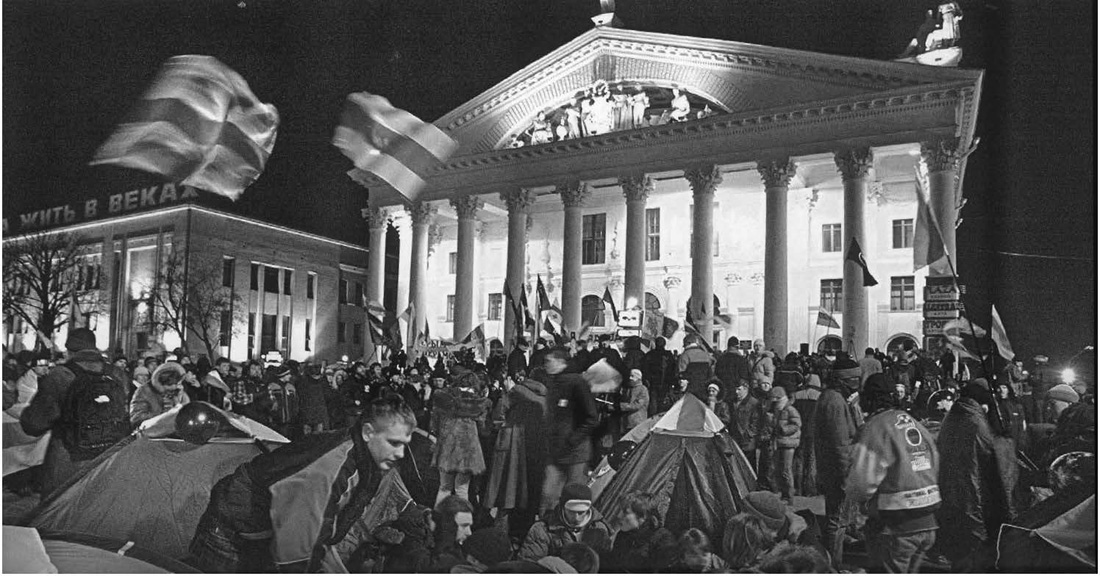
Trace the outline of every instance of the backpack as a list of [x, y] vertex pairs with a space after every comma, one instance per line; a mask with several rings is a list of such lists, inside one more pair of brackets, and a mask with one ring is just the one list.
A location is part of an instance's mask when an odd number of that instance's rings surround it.
[[95, 457], [130, 434], [128, 401], [125, 386], [106, 373], [93, 373], [82, 368], [73, 361], [64, 365], [76, 376], [69, 387], [62, 406], [62, 429], [61, 440], [73, 460], [87, 460]]

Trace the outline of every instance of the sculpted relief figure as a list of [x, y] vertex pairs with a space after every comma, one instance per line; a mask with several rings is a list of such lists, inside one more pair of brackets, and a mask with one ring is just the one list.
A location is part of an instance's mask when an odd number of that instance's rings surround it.
[[632, 127], [637, 128], [642, 127], [647, 125], [645, 114], [650, 102], [648, 96], [640, 87], [638, 92], [630, 97], [630, 104], [632, 116]]
[[673, 96], [671, 103], [671, 112], [668, 120], [675, 122], [681, 122], [686, 120], [690, 112], [690, 104], [686, 95], [677, 88], [672, 88]]

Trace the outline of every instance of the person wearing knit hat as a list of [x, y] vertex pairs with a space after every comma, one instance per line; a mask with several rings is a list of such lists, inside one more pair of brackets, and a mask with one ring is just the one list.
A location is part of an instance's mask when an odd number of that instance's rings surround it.
[[21, 427], [26, 434], [37, 437], [49, 431], [53, 432], [43, 460], [41, 476], [43, 498], [71, 477], [87, 462], [98, 456], [131, 432], [128, 410], [128, 392], [129, 378], [115, 366], [106, 362], [96, 345], [95, 333], [85, 327], [69, 331], [65, 346], [67, 351], [65, 363], [54, 367], [38, 379], [38, 390], [19, 416]]
[[774, 539], [788, 522], [786, 505], [776, 493], [768, 491], [756, 491], [746, 494], [742, 500], [743, 511], [759, 519], [770, 536]]
[[792, 497], [793, 489], [793, 468], [795, 451], [800, 445], [802, 422], [801, 415], [790, 402], [789, 398], [784, 388], [777, 386], [769, 391], [770, 403], [769, 411], [772, 416], [773, 426], [772, 436], [775, 443], [775, 448], [772, 459], [775, 477], [778, 482], [778, 490], [785, 501], [790, 502]]
[[1069, 384], [1060, 384], [1051, 388], [1047, 393], [1047, 400], [1045, 408], [1047, 422], [1056, 422], [1067, 407], [1080, 401], [1080, 396]]
[[586, 484], [572, 483], [566, 485], [562, 490], [558, 506], [533, 525], [529, 531], [518, 555], [520, 559], [535, 561], [546, 556], [559, 556], [563, 547], [572, 542], [582, 542], [592, 546], [599, 554], [610, 550], [611, 530], [599, 510], [594, 507], [591, 489]]
[[843, 487], [852, 459], [851, 453], [859, 428], [862, 424], [862, 416], [857, 404], [861, 373], [859, 365], [848, 357], [838, 357], [831, 372], [829, 387], [819, 397], [814, 418], [814, 449], [818, 467], [818, 483], [825, 497], [826, 522], [822, 535], [822, 543], [831, 556], [834, 568], [839, 568], [843, 555], [843, 547], [848, 524], [848, 514], [842, 514], [846, 500]]
[[510, 539], [505, 531], [495, 528], [487, 528], [474, 531], [462, 544], [462, 549], [465, 555], [466, 564], [453, 567], [450, 573], [485, 573], [491, 566], [511, 560], [512, 551]]
[[151, 371], [143, 365], [138, 365], [133, 372], [133, 379], [135, 388], [139, 388], [149, 383], [151, 375]]

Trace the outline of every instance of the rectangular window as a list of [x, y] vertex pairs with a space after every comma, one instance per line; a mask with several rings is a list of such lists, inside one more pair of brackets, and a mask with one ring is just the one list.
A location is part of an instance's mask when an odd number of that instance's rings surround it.
[[365, 306], [364, 285], [360, 282], [355, 282], [355, 299], [353, 304], [357, 306]]
[[279, 269], [274, 267], [264, 266], [264, 292], [268, 293], [279, 294]]
[[289, 315], [284, 315], [282, 318], [280, 349], [285, 355], [289, 356], [289, 351], [291, 331], [291, 319]]
[[901, 276], [899, 277], [891, 277], [891, 311], [911, 311], [915, 310], [915, 284], [913, 276]]
[[454, 275], [457, 273], [457, 252], [451, 252], [449, 255], [449, 274]]
[[304, 341], [305, 347], [305, 351], [311, 351], [311, 326], [312, 322], [310, 318], [305, 318], [305, 337]]
[[448, 295], [446, 303], [446, 322], [454, 322], [455, 295]]
[[261, 335], [260, 334], [261, 344], [261, 353], [265, 353], [272, 350], [276, 350], [277, 315], [273, 314], [264, 314], [262, 318]]
[[583, 215], [582, 234], [582, 264], [604, 264], [605, 257], [606, 213]]
[[822, 251], [827, 253], [830, 252], [840, 252], [842, 249], [842, 224], [826, 224], [822, 226]]
[[253, 262], [250, 267], [250, 290], [255, 291], [259, 291], [259, 265]]
[[339, 282], [338, 300], [340, 304], [347, 304], [348, 302], [347, 294], [348, 290], [348, 282], [344, 279], [340, 279]]
[[337, 343], [346, 343], [346, 323], [342, 322], [338, 322], [337, 329]]
[[842, 295], [843, 279], [821, 279], [820, 303], [820, 307], [827, 312], [832, 312], [841, 310], [842, 302]]
[[311, 300], [315, 298], [315, 291], [316, 273], [309, 273], [307, 276], [306, 295], [307, 299], [311, 299]]
[[227, 257], [223, 257], [223, 268], [222, 287], [233, 287], [235, 274], [235, 258]]
[[291, 270], [287, 269], [283, 271], [283, 295], [292, 295], [293, 271]]
[[499, 321], [502, 317], [502, 293], [490, 293], [489, 295], [487, 321]]
[[645, 259], [647, 261], [656, 261], [660, 259], [660, 208], [647, 208], [645, 212], [647, 241]]
[[353, 344], [357, 345], [361, 344], [362, 332], [362, 323], [355, 323], [353, 326], [353, 331], [352, 335], [353, 339]]
[[229, 346], [230, 340], [232, 319], [231, 318], [231, 312], [228, 310], [224, 310], [220, 312], [219, 337], [219, 346]]
[[914, 219], [900, 219], [898, 220], [893, 220], [893, 240], [892, 247], [895, 249], [901, 249], [912, 248], [913, 244], [914, 228]]
[[256, 313], [249, 313], [248, 320], [248, 349], [251, 353], [255, 348], [256, 326]]
[[[694, 212], [694, 205], [690, 204], [688, 209], [689, 215], [689, 250], [694, 241], [694, 232], [693, 228], [694, 220], [693, 216]], [[712, 254], [713, 257], [719, 257], [719, 231], [717, 227], [714, 227], [713, 247]], [[713, 205], [713, 213], [716, 214], [719, 212], [719, 203], [715, 202]]]

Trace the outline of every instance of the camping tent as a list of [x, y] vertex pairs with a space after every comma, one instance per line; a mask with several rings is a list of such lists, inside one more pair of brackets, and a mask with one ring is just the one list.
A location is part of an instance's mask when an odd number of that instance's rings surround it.
[[1013, 522], [1002, 526], [997, 543], [997, 569], [1010, 572], [1096, 572], [1097, 562], [1096, 522], [1097, 516], [1095, 488], [1094, 484], [1086, 489], [1057, 493], [1020, 514]]
[[58, 489], [30, 513], [24, 524], [45, 531], [96, 536], [128, 541], [171, 558], [181, 558], [185, 555], [199, 518], [206, 508], [211, 488], [217, 481], [260, 453], [288, 441], [269, 428], [242, 417], [223, 411], [230, 424], [207, 444], [197, 445], [173, 438], [175, 410], [145, 423], [140, 431], [118, 443], [91, 462], [83, 471]]
[[693, 395], [687, 394], [663, 415], [645, 422], [637, 429], [649, 426], [649, 431], [632, 454], [596, 497], [596, 507], [611, 519], [621, 514], [623, 497], [633, 492], [647, 492], [657, 495], [660, 513], [666, 526], [677, 533], [691, 527], [701, 528], [714, 541], [719, 541], [726, 521], [741, 510], [741, 497], [755, 489], [755, 477], [744, 454], [721, 431], [724, 426], [707, 406]]
[[97, 536], [45, 533], [40, 533], [37, 529], [4, 525], [3, 530], [3, 572], [8, 573], [36, 573], [40, 574], [73, 573], [108, 573], [119, 574], [130, 573], [151, 574], [196, 572], [190, 566], [137, 546], [130, 542], [114, 540]]

